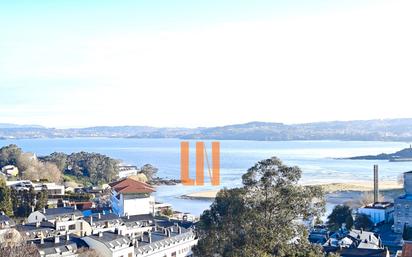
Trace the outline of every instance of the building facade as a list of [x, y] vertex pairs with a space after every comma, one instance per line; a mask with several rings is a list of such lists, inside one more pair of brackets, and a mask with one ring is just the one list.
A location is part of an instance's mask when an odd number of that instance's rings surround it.
[[404, 188], [405, 194], [395, 199], [394, 226], [394, 231], [398, 233], [402, 233], [405, 227], [412, 227], [412, 171], [408, 172], [404, 173]]
[[378, 202], [365, 206], [358, 209], [358, 213], [364, 214], [368, 216], [374, 224], [374, 225], [391, 222], [393, 220], [394, 208], [394, 204], [389, 202]]
[[155, 212], [155, 201], [153, 196], [151, 196], [151, 193], [155, 192], [154, 188], [147, 184], [143, 182], [138, 181], [128, 178], [126, 178], [110, 184], [111, 190], [111, 201], [113, 212], [121, 216], [133, 215], [152, 214]]

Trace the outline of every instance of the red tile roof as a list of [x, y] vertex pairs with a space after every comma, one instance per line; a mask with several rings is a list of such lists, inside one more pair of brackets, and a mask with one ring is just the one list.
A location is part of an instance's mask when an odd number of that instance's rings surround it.
[[412, 257], [412, 242], [406, 241], [405, 241], [403, 246], [402, 253], [402, 257]]
[[124, 194], [131, 193], [148, 193], [155, 192], [154, 188], [146, 183], [138, 181], [128, 178], [124, 178], [124, 179], [114, 182], [113, 182], [109, 184], [116, 192], [121, 193], [126, 193]]

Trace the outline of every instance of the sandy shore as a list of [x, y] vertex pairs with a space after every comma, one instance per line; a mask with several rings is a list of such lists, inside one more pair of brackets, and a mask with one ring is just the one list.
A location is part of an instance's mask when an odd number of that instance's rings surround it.
[[[355, 198], [360, 195], [364, 192], [373, 190], [373, 183], [368, 181], [366, 182], [335, 183], [315, 184], [304, 184], [307, 185], [318, 185], [322, 187], [327, 194], [328, 198], [339, 198], [340, 195], [344, 199]], [[207, 190], [209, 191], [204, 191], [187, 194], [182, 196], [182, 198], [191, 199], [202, 199], [206, 200], [213, 199], [217, 196], [216, 195], [219, 190]], [[393, 191], [399, 191], [403, 187], [396, 181], [386, 181], [379, 183], [379, 188], [384, 195]]]

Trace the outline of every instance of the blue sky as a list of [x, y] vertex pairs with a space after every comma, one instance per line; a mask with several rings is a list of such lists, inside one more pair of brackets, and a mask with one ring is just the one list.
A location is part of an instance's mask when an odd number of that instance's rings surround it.
[[412, 10], [410, 1], [321, 1], [233, 1], [42, 1], [0, 1], [0, 105], [0, 122], [27, 123], [58, 127], [78, 127], [98, 125], [211, 126], [257, 120], [293, 123], [311, 121], [410, 117], [410, 111], [403, 106], [410, 100], [407, 91], [411, 83], [411, 36], [407, 32], [412, 21], [409, 14]]

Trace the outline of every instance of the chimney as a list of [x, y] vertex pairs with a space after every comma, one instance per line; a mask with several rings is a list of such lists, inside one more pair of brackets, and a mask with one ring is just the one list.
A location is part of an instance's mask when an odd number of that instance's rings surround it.
[[178, 226], [178, 234], [181, 234], [182, 232], [182, 230], [180, 226]]
[[74, 210], [77, 210], [77, 205], [78, 204], [74, 203]]
[[148, 243], [151, 244], [152, 242], [152, 238], [151, 233], [149, 230], [148, 237]]
[[378, 165], [374, 165], [374, 203], [378, 202], [379, 201], [378, 197], [379, 199], [379, 185], [378, 187], [379, 182], [378, 179], [379, 181], [378, 174]]
[[31, 206], [32, 213], [33, 212], [35, 211], [35, 206]]
[[43, 245], [44, 244], [44, 240], [43, 236], [41, 236], [40, 243], [41, 244]]
[[24, 226], [25, 225], [25, 221], [23, 220], [21, 224]]
[[46, 214], [46, 209], [47, 208], [43, 207], [43, 213]]
[[127, 215], [127, 219], [129, 220], [130, 219], [130, 215], [128, 213]]
[[40, 221], [38, 221], [37, 220], [36, 225], [37, 228], [40, 227]]
[[101, 213], [98, 213], [98, 219], [101, 219]]
[[90, 225], [93, 226], [93, 215], [91, 215], [90, 218]]
[[66, 232], [66, 241], [69, 241], [70, 240], [70, 236], [68, 232]]
[[55, 235], [54, 242], [56, 244], [60, 243], [60, 237], [57, 235]]
[[98, 237], [102, 237], [103, 235], [104, 234], [100, 231], [99, 230]]

